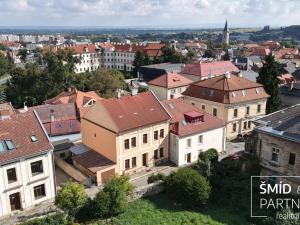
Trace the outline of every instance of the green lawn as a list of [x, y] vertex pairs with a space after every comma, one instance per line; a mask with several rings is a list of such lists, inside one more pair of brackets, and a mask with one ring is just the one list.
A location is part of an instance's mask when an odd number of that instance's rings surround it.
[[232, 225], [245, 225], [249, 224], [246, 220], [246, 218], [241, 217], [239, 213], [231, 212], [227, 209], [209, 206], [198, 211], [188, 210], [170, 200], [164, 194], [160, 194], [155, 196], [138, 200], [134, 202], [130, 203], [128, 211], [123, 214], [113, 218], [112, 224], [117, 225], [187, 225], [191, 224], [208, 225], [221, 225], [225, 224]]

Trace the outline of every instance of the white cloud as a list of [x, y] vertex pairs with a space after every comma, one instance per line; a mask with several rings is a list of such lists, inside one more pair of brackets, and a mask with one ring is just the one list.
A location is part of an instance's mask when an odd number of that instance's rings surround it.
[[185, 24], [193, 25], [210, 24], [223, 24], [225, 19], [228, 18], [231, 25], [240, 26], [251, 26], [259, 24], [284, 25], [295, 24], [299, 21], [300, 15], [294, 10], [300, 7], [300, 1], [296, 0], [12, 0], [0, 0], [0, 25], [88, 25], [92, 26], [111, 25], [129, 26], [150, 25], [171, 25], [173, 26]]

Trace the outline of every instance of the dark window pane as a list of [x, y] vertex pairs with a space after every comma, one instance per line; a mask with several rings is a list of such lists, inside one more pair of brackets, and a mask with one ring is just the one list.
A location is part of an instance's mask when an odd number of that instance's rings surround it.
[[43, 197], [46, 196], [45, 192], [45, 188], [44, 184], [40, 185], [39, 185], [35, 187], [34, 188], [34, 195], [35, 199], [38, 199]]
[[290, 165], [294, 165], [295, 163], [296, 155], [294, 153], [290, 153], [289, 158], [289, 163]]
[[8, 183], [12, 183], [17, 181], [16, 171], [15, 168], [12, 168], [7, 170]]
[[42, 160], [39, 161], [31, 163], [31, 171], [33, 176], [36, 175], [41, 174], [39, 173], [43, 173], [43, 165]]

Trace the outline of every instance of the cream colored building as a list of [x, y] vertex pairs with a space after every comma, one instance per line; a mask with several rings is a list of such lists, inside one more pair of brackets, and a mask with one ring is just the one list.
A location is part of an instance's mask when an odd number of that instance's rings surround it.
[[89, 111], [84, 117], [81, 124], [82, 128], [82, 140], [83, 144], [109, 160], [115, 164], [113, 169], [115, 174], [131, 173], [136, 171], [145, 169], [168, 159], [168, 142], [169, 124], [170, 116], [152, 92], [146, 92], [131, 96], [125, 96], [117, 98], [112, 98], [105, 101], [98, 101]]
[[45, 201], [54, 200], [56, 192], [53, 153], [53, 148], [46, 133], [35, 112], [30, 112], [14, 114], [6, 110], [2, 110], [0, 105], [0, 194], [0, 217], [11, 214], [17, 211], [22, 210], [30, 209]]
[[240, 76], [227, 74], [221, 76], [215, 77], [192, 84], [183, 94], [185, 99], [194, 105], [219, 118], [226, 122], [227, 134], [227, 139], [235, 139], [240, 134], [244, 134], [253, 130], [254, 126], [252, 121], [261, 116], [265, 115], [267, 98], [269, 97], [262, 85], [248, 80]]

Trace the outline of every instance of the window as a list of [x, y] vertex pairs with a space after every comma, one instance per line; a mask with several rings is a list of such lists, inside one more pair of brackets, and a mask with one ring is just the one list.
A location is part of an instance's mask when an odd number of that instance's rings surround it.
[[294, 153], [290, 153], [289, 156], [289, 163], [288, 161], [289, 165], [295, 165], [295, 163], [296, 155]]
[[243, 128], [246, 129], [247, 129], [247, 121], [245, 121], [243, 125]]
[[143, 144], [149, 143], [148, 142], [147, 134], [143, 134]]
[[136, 147], [136, 137], [132, 137], [134, 138], [131, 138], [131, 146], [132, 148]]
[[38, 140], [35, 135], [32, 135], [31, 138], [32, 143], [33, 142], [37, 142]]
[[125, 139], [127, 140], [124, 140], [124, 147], [125, 149], [129, 149], [130, 148], [129, 143], [129, 139]]
[[154, 140], [158, 140], [158, 131], [154, 131]]
[[236, 132], [237, 126], [237, 124], [235, 123], [233, 123], [232, 131], [233, 133]]
[[125, 162], [125, 170], [131, 169], [130, 168], [130, 159], [126, 159]]
[[164, 149], [162, 148], [160, 148], [160, 158], [164, 157]]
[[160, 132], [160, 138], [163, 138], [164, 136], [164, 129], [161, 129]]
[[158, 159], [158, 150], [154, 150], [154, 158], [155, 160]]
[[203, 143], [203, 135], [199, 135], [198, 138], [198, 142], [199, 144]]
[[242, 96], [245, 96], [245, 92], [246, 91], [242, 90]]
[[34, 195], [35, 199], [38, 199], [46, 196], [45, 189], [45, 185], [43, 184], [41, 185], [35, 186], [34, 189]]
[[8, 169], [7, 172], [8, 183], [12, 183], [17, 181], [16, 170], [15, 168], [10, 168], [12, 169]]
[[217, 108], [213, 108], [213, 115], [216, 116], [217, 116]]
[[43, 167], [42, 160], [38, 161], [31, 163], [31, 171], [33, 176], [43, 173]]
[[15, 146], [12, 140], [5, 140], [5, 144], [6, 144], [8, 150], [12, 150], [15, 149]]
[[256, 88], [256, 94], [259, 94], [259, 90], [260, 89]]
[[236, 96], [234, 91], [233, 93], [232, 91], [232, 97], [235, 97]]
[[252, 128], [251, 127], [251, 121], [248, 121], [248, 129]]
[[258, 104], [257, 107], [257, 113], [260, 113], [261, 111], [261, 104]]
[[187, 147], [190, 148], [191, 146], [191, 139], [187, 139]]
[[202, 105], [202, 110], [205, 110], [205, 105]]
[[234, 117], [235, 119], [238, 115], [238, 109], [234, 109]]
[[279, 149], [274, 147], [272, 149], [272, 156], [271, 160], [275, 162], [278, 162]]
[[133, 168], [136, 167], [136, 157], [133, 157], [132, 160], [132, 166]]
[[250, 113], [250, 106], [247, 106], [246, 109], [246, 114], [249, 115]]

